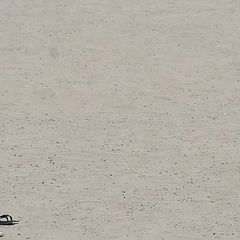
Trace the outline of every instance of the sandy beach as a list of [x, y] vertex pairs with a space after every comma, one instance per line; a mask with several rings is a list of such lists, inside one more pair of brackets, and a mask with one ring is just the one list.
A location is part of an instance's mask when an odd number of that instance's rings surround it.
[[227, 0], [118, 0], [0, 0], [0, 131], [1, 205], [0, 214], [10, 214], [19, 223], [11, 226], [0, 225], [0, 230], [5, 235], [0, 239], [15, 240], [111, 240], [212, 240], [239, 240], [240, 194], [240, 2]]

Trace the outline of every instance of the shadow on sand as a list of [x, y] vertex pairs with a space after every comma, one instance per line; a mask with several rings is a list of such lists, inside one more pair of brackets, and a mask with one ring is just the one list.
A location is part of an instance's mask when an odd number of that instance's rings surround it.
[[0, 226], [3, 225], [15, 225], [19, 223], [19, 221], [14, 221], [16, 220], [10, 221], [6, 221], [0, 220]]

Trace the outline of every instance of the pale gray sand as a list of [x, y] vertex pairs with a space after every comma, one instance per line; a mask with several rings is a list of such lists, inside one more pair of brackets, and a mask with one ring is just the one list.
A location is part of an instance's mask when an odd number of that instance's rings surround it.
[[192, 240], [215, 239], [239, 239], [240, 193], [240, 156], [239, 152], [240, 92], [240, 2], [224, 0], [199, 1], [189, 0], [118, 0], [86, 0], [1, 0], [0, 11], [0, 120], [1, 214], [11, 214], [20, 224], [13, 226], [0, 226], [5, 235], [3, 239], [76, 240], [107, 239]]

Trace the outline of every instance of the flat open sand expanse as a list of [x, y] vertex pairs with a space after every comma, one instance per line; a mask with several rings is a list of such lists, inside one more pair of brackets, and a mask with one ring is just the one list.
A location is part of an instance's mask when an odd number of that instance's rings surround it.
[[240, 239], [240, 46], [240, 1], [220, 0], [85, 0], [0, 0], [0, 158], [1, 178], [0, 193], [1, 205], [0, 214], [10, 214], [19, 224], [8, 226], [0, 225], [0, 229], [4, 234], [3, 239], [60, 240], [126, 239], [137, 240], [171, 240]]

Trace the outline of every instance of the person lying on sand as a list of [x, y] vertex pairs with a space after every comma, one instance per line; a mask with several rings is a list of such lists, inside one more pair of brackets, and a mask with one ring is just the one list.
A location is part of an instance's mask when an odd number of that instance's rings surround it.
[[11, 216], [6, 214], [5, 215], [1, 215], [0, 218], [0, 219], [5, 218], [6, 218], [7, 222], [13, 222], [13, 220]]

